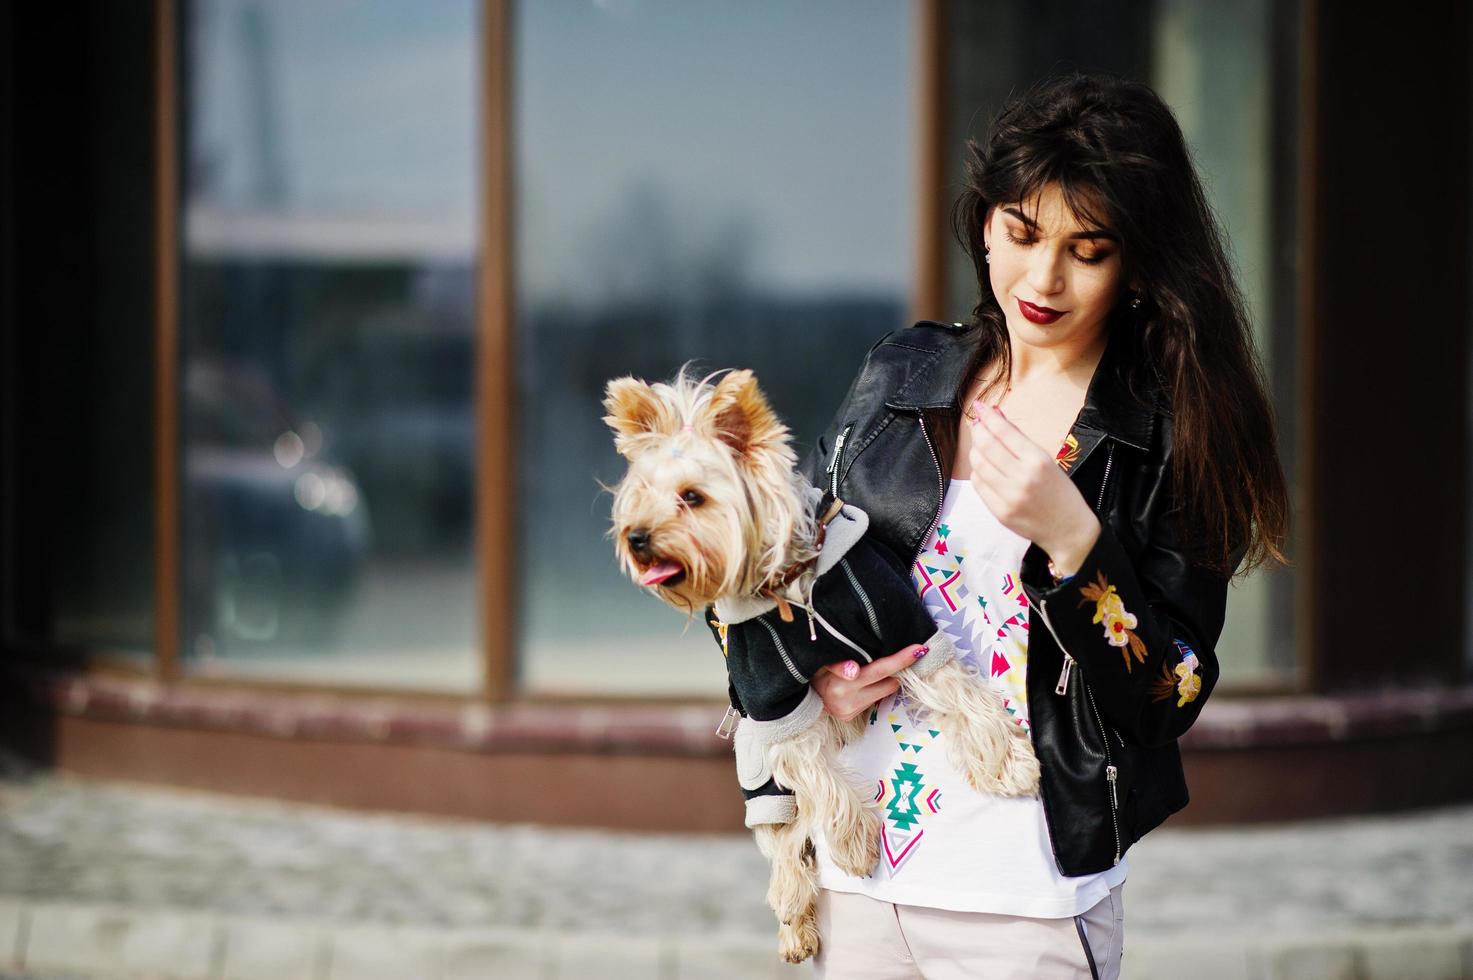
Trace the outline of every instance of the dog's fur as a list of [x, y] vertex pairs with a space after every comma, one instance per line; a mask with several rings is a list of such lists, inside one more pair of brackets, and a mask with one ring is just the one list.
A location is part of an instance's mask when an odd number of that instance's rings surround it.
[[[803, 609], [812, 596], [812, 572], [789, 578], [787, 573], [816, 556], [817, 521], [809, 506], [786, 428], [770, 408], [749, 370], [727, 372], [718, 382], [698, 381], [682, 371], [672, 383], [650, 385], [628, 376], [609, 382], [604, 403], [617, 451], [628, 460], [628, 471], [614, 492], [613, 519], [616, 554], [626, 575], [692, 617], [721, 598], [775, 594]], [[765, 824], [755, 828], [756, 843], [772, 865], [767, 901], [779, 918], [780, 955], [797, 964], [818, 951], [819, 939], [815, 918], [817, 875], [810, 834], [825, 832], [836, 865], [852, 876], [870, 875], [878, 859], [881, 825], [875, 804], [836, 763], [837, 748], [863, 734], [863, 719], [840, 722], [825, 713], [817, 725], [768, 749], [767, 761], [777, 782], [795, 793], [798, 819], [792, 824]], [[1031, 795], [1037, 789], [1039, 770], [1028, 736], [1009, 717], [991, 686], [953, 660], [923, 678], [907, 670], [896, 676], [908, 696], [928, 707], [946, 735], [948, 757], [978, 791], [1007, 796]]]

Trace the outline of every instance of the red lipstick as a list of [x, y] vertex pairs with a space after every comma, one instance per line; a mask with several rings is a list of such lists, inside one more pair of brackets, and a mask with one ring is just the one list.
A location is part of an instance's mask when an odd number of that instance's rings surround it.
[[1019, 299], [1018, 304], [1023, 316], [1031, 322], [1038, 324], [1049, 324], [1055, 322], [1068, 311], [1059, 311], [1046, 307], [1038, 306]]

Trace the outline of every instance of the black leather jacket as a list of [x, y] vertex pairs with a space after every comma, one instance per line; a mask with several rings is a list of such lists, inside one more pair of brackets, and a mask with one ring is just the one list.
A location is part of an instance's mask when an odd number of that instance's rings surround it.
[[[1048, 556], [1032, 544], [1024, 556], [1020, 575], [1031, 606], [1027, 683], [1032, 739], [1043, 771], [1040, 792], [1058, 868], [1065, 876], [1097, 872], [1116, 864], [1129, 846], [1189, 801], [1176, 739], [1193, 723], [1219, 676], [1214, 649], [1224, 622], [1228, 579], [1186, 561], [1173, 507], [1170, 480], [1173, 417], [1159, 382], [1136, 382], [1133, 396], [1121, 369], [1126, 353], [1112, 340], [1102, 358], [1070, 434], [1078, 444], [1060, 461], [1101, 520], [1100, 538], [1074, 577], [1056, 585], [1047, 568]], [[886, 335], [871, 350], [836, 415], [804, 466], [808, 478], [870, 514], [870, 534], [913, 563], [936, 521], [955, 449], [960, 397], [967, 385], [982, 333], [976, 327], [925, 322]]]

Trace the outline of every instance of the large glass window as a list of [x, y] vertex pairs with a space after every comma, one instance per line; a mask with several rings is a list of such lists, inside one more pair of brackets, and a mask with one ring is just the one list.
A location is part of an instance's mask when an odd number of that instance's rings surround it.
[[[1051, 74], [1075, 69], [1105, 71], [1150, 82], [1177, 115], [1211, 202], [1227, 233], [1275, 401], [1283, 459], [1293, 490], [1296, 479], [1294, 428], [1296, 416], [1295, 258], [1299, 231], [1295, 223], [1298, 11], [1297, 3], [1272, 4], [1264, 0], [1229, 5], [1202, 0], [1138, 0], [1108, 5], [1039, 4], [1017, 0], [988, 0], [975, 4], [949, 4], [948, 140], [954, 181], [960, 182], [965, 138], [985, 139], [987, 124], [1015, 90]], [[1290, 679], [1294, 667], [1293, 570], [1258, 573], [1232, 589], [1221, 650], [1225, 683]], [[948, 262], [948, 297], [954, 318], [965, 316], [976, 302], [976, 279], [966, 256], [954, 247]]]
[[805, 450], [827, 422], [871, 340], [905, 322], [912, 258], [911, 12], [907, 4], [845, 0], [800, 3], [667, 0], [535, 1], [515, 9], [518, 336], [520, 664], [522, 686], [533, 691], [724, 695], [724, 666], [707, 630], [622, 580], [608, 539], [609, 500], [594, 480], [613, 485], [623, 472], [599, 406], [605, 381], [623, 374], [666, 380], [689, 358], [708, 368], [751, 367]]
[[[1224, 5], [1200, 0], [1165, 0], [1156, 4], [1153, 26], [1153, 83], [1175, 112], [1191, 148], [1211, 202], [1225, 230], [1276, 404], [1283, 462], [1297, 500], [1294, 427], [1298, 416], [1294, 378], [1297, 363], [1294, 292], [1298, 228], [1292, 217], [1296, 177], [1296, 128], [1288, 124], [1297, 114], [1296, 5], [1257, 0]], [[1228, 683], [1293, 672], [1295, 630], [1292, 615], [1293, 578], [1289, 570], [1269, 568], [1232, 587], [1221, 649]]]
[[188, 674], [471, 692], [481, 684], [472, 557], [472, 368], [477, 152], [477, 3], [473, 0], [296, 3], [289, 0], [190, 0], [184, 7], [182, 282], [180, 390], [183, 502], [182, 654]]

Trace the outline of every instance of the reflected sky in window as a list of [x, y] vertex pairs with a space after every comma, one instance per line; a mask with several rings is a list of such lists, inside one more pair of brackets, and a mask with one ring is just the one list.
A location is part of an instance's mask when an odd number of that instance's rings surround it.
[[[891, 293], [908, 288], [910, 125], [910, 7], [892, 2], [723, 2], [540, 0], [516, 6], [516, 91], [521, 281], [533, 301], [597, 303], [667, 279], [669, 258], [717, 250], [764, 290], [812, 293], [841, 289]], [[596, 274], [568, 278], [570, 267]]]
[[189, 197], [196, 203], [229, 208], [290, 208], [309, 211], [425, 214], [467, 224], [474, 212], [476, 169], [476, 3], [460, 0], [405, 3], [398, 0], [211, 0], [188, 6], [190, 59], [195, 72], [187, 97], [196, 101], [192, 118]]
[[706, 368], [750, 367], [793, 432], [801, 454], [828, 420], [869, 344], [902, 324], [912, 272], [911, 8], [895, 3], [537, 2], [515, 7], [515, 47], [518, 483], [519, 681], [532, 691], [722, 696], [725, 684], [719, 652], [699, 621], [683, 634], [684, 618], [620, 576], [607, 538], [609, 498], [597, 489], [623, 474], [600, 404], [605, 382], [623, 373], [654, 380], [669, 378], [688, 359]]

